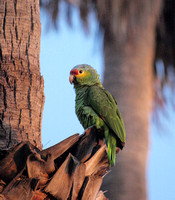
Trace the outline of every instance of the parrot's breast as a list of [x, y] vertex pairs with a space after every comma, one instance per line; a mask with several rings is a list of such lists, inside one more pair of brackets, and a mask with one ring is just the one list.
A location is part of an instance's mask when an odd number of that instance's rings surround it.
[[83, 88], [77, 92], [76, 90], [76, 101], [75, 108], [76, 114], [78, 118], [84, 129], [86, 129], [91, 126], [93, 125], [97, 126], [97, 124], [102, 124], [103, 122], [103, 121], [97, 114], [93, 109], [88, 103], [87, 97], [88, 89], [89, 88]]

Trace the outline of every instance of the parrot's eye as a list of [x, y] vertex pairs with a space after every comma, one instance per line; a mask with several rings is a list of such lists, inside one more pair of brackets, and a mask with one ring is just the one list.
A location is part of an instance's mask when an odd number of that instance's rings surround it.
[[83, 70], [81, 70], [80, 69], [79, 74], [82, 74], [83, 72]]

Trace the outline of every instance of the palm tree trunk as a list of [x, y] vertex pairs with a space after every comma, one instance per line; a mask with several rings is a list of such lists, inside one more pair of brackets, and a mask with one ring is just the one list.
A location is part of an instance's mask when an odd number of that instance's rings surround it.
[[155, 20], [149, 17], [148, 16], [145, 28], [136, 27], [136, 29], [125, 38], [123, 34], [116, 35], [115, 40], [110, 40], [105, 35], [104, 42], [105, 70], [104, 75], [104, 86], [113, 94], [117, 101], [120, 110], [123, 117], [126, 128], [127, 139], [126, 140], [126, 146], [117, 156], [116, 165], [109, 174], [105, 177], [103, 185], [103, 190], [108, 190], [106, 196], [111, 200], [146, 200], [146, 176], [147, 157], [149, 141], [148, 133], [149, 131], [149, 117], [153, 95], [152, 94], [152, 88], [153, 84], [152, 79], [153, 73], [154, 43]]
[[0, 148], [6, 148], [11, 146], [18, 142], [27, 140], [41, 148], [41, 125], [44, 100], [44, 92], [43, 94], [44, 82], [40, 74], [39, 53], [40, 55], [40, 36], [41, 28], [39, 10], [39, 0], [4, 0], [0, 2], [0, 74], [1, 78], [0, 79]]

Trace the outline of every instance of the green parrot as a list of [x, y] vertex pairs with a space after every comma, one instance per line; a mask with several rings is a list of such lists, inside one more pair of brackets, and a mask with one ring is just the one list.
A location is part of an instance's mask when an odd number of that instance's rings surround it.
[[116, 102], [112, 95], [102, 86], [99, 76], [95, 69], [90, 66], [91, 65], [84, 64], [78, 65], [73, 68], [70, 72], [69, 80], [72, 85], [73, 82], [76, 94], [75, 107], [76, 114], [80, 122], [85, 129], [93, 125], [98, 129], [102, 130], [104, 135], [107, 147], [107, 151], [109, 166], [115, 165], [116, 152], [117, 152], [124, 147], [126, 138], [124, 123], [123, 121]]

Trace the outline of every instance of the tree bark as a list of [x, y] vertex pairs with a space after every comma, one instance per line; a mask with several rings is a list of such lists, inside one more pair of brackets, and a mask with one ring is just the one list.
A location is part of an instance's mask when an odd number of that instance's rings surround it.
[[105, 88], [109, 90], [113, 94], [116, 99], [125, 123], [127, 137], [126, 140], [126, 146], [117, 156], [116, 166], [112, 170], [110, 174], [105, 177], [103, 185], [103, 190], [107, 190], [106, 196], [111, 200], [133, 200], [140, 199], [145, 200], [147, 199], [146, 182], [146, 176], [147, 157], [149, 141], [148, 133], [149, 129], [149, 117], [153, 95], [152, 94], [153, 83], [152, 80], [153, 72], [154, 46], [155, 26], [156, 16], [153, 17], [149, 16], [144, 16], [145, 24], [144, 28], [137, 25], [135, 25], [135, 30], [130, 30], [130, 32], [124, 31], [122, 34], [122, 28], [116, 31], [115, 39], [111, 39], [110, 42], [107, 32], [104, 38], [104, 54], [105, 60], [104, 83]]
[[40, 66], [39, 62], [40, 48], [40, 40], [41, 28], [39, 10], [39, 0], [2, 0], [0, 3], [0, 78], [0, 148], [8, 148], [21, 141], [28, 140], [39, 148], [41, 148], [41, 130], [42, 116], [44, 101], [44, 83], [43, 78], [40, 74]]

